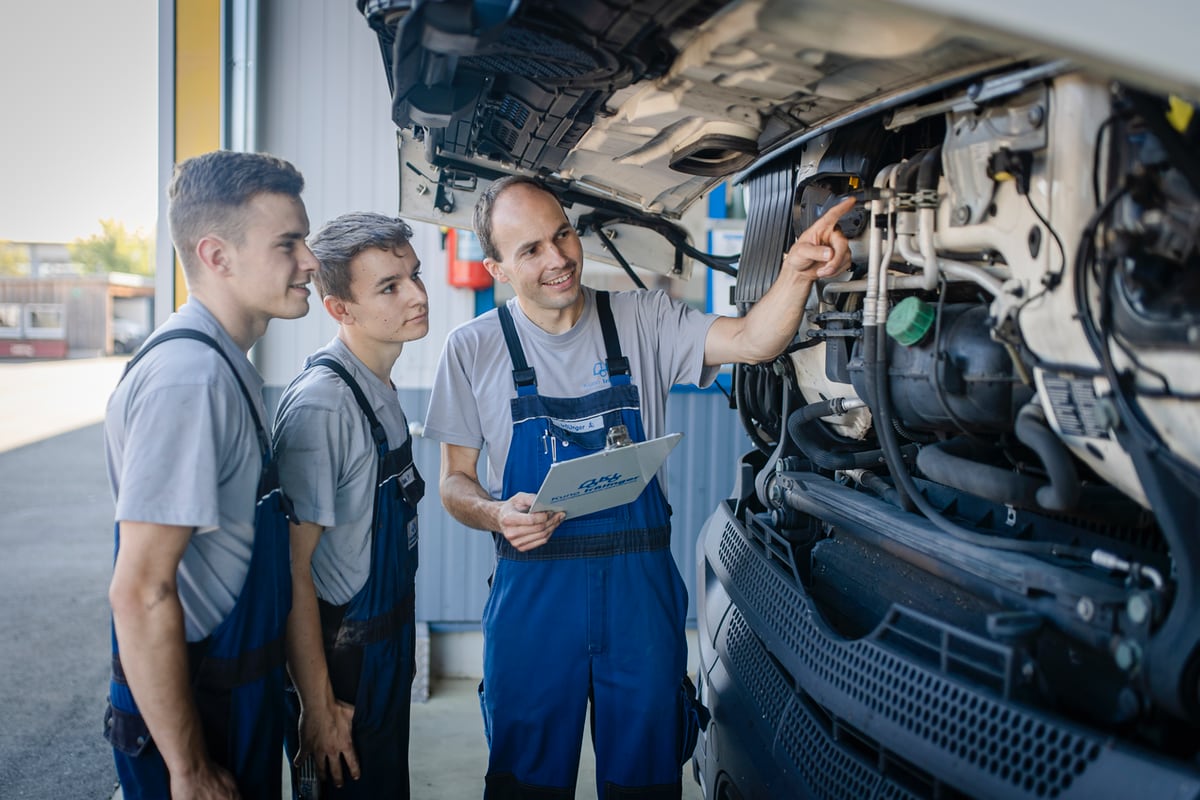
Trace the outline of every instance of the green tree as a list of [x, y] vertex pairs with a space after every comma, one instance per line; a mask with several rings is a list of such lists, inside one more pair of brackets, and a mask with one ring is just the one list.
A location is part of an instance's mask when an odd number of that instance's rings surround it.
[[7, 276], [14, 276], [26, 274], [27, 266], [29, 262], [28, 254], [25, 248], [6, 240], [0, 240], [0, 275]]
[[77, 239], [68, 246], [72, 260], [83, 265], [89, 272], [121, 272], [152, 276], [154, 269], [154, 240], [140, 231], [130, 233], [122, 223], [115, 220], [100, 220], [102, 233], [86, 238]]

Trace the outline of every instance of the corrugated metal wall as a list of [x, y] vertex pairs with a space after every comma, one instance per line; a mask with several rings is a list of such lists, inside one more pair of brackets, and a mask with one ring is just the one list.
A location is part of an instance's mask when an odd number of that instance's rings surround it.
[[[399, 204], [396, 130], [390, 118], [390, 96], [376, 38], [351, 0], [260, 0], [257, 131], [256, 148], [289, 160], [306, 176], [304, 197], [313, 231], [330, 218], [352, 210], [395, 214]], [[415, 225], [414, 249], [422, 263], [430, 298], [430, 331], [426, 339], [408, 344], [393, 379], [401, 387], [429, 387], [441, 346], [449, 329], [474, 313], [474, 292], [448, 286], [440, 232], [434, 225]], [[269, 386], [284, 386], [301, 366], [304, 357], [333, 337], [335, 326], [315, 297], [309, 315], [299, 320], [273, 320], [266, 336], [255, 348], [254, 358]]]

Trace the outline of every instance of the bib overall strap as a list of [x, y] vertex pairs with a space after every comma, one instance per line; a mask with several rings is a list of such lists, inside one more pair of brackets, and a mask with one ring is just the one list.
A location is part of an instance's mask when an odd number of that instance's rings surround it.
[[535, 370], [527, 364], [513, 318], [506, 304], [502, 304], [497, 309], [507, 348], [514, 368], [512, 372], [518, 395], [536, 394], [536, 377]]
[[122, 374], [122, 379], [153, 348], [167, 341], [179, 339], [188, 339], [201, 342], [214, 349], [229, 366], [236, 382], [249, 408], [264, 462], [270, 458], [270, 443], [249, 391], [240, 377], [235, 366], [229, 357], [214, 339], [201, 331], [187, 328], [176, 328], [155, 337], [144, 345], [128, 363]]
[[361, 388], [345, 368], [338, 362], [330, 358], [323, 357], [313, 361], [311, 366], [322, 366], [328, 368], [340, 377], [351, 390], [359, 407], [368, 421], [372, 435], [381, 455], [387, 452], [388, 444], [386, 432], [383, 426], [379, 421]]
[[[630, 370], [628, 359], [623, 356], [615, 323], [611, 309], [610, 294], [604, 290], [595, 294], [598, 315], [606, 349], [606, 365], [611, 383], [627, 383]], [[621, 381], [613, 381], [612, 378], [624, 376]]]

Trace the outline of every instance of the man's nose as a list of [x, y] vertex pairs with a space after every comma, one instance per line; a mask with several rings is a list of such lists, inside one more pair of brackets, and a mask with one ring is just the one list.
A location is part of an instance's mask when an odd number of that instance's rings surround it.
[[307, 272], [312, 273], [318, 270], [319, 266], [319, 262], [315, 255], [308, 246], [307, 244], [304, 244], [302, 258], [302, 269]]
[[563, 247], [557, 243], [551, 246], [550, 250], [553, 255], [555, 266], [560, 266], [567, 263], [570, 260]]

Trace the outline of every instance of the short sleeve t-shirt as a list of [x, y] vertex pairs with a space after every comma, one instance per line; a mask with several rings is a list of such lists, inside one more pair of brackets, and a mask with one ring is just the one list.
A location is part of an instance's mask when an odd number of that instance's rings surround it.
[[[232, 610], [248, 573], [253, 544], [256, 495], [264, 459], [249, 406], [226, 360], [205, 343], [185, 339], [167, 342], [150, 350], [122, 380], [109, 398], [105, 422], [106, 467], [116, 506], [116, 519], [195, 528], [177, 572], [178, 591], [184, 614], [187, 641], [198, 641], [208, 635]], [[205, 307], [193, 298], [172, 315], [154, 336], [178, 328], [192, 328], [211, 336], [233, 363], [251, 398], [260, 420], [266, 420], [262, 399], [262, 379], [242, 351]]]
[[[485, 488], [500, 500], [504, 468], [512, 433], [511, 399], [516, 396], [512, 368], [497, 312], [492, 310], [452, 330], [438, 365], [423, 436], [450, 444], [487, 450], [488, 467]], [[637, 290], [611, 294], [611, 306], [623, 353], [629, 358], [632, 381], [639, 387], [642, 417], [647, 439], [665, 435], [666, 399], [673, 384], [709, 385], [719, 369], [704, 366], [704, 343], [709, 328], [718, 317], [698, 311], [660, 291]], [[577, 324], [562, 334], [548, 334], [526, 317], [515, 297], [508, 302], [528, 362], [536, 371], [539, 394], [560, 397], [580, 397], [609, 386], [603, 337], [596, 308], [594, 290], [584, 286], [584, 310]]]
[[389, 450], [399, 448], [408, 438], [408, 426], [396, 390], [369, 370], [340, 339], [336, 338], [306, 359], [305, 368], [283, 392], [274, 426], [274, 441], [281, 485], [292, 502], [298, 519], [325, 527], [312, 557], [312, 575], [318, 597], [337, 606], [349, 602], [367, 580], [371, 561], [371, 530], [378, 463], [377, 451], [366, 419], [347, 384], [329, 368], [311, 366], [316, 359], [328, 356], [342, 365], [357, 382], [387, 434]]

